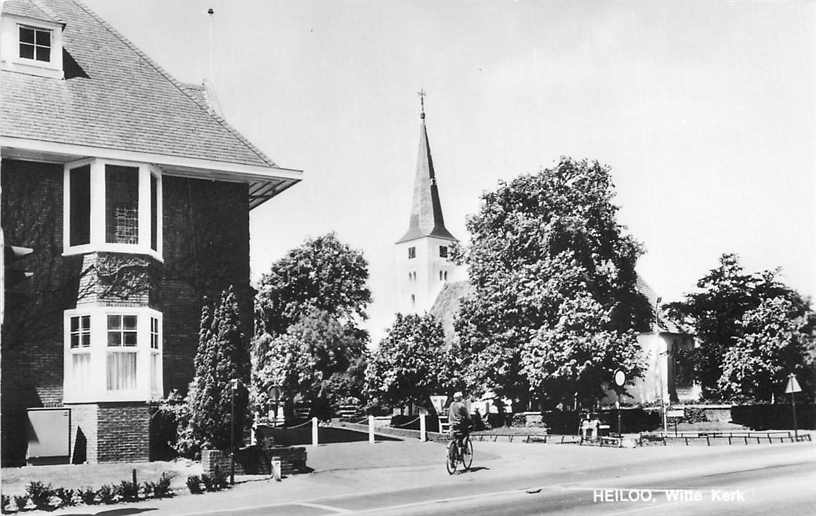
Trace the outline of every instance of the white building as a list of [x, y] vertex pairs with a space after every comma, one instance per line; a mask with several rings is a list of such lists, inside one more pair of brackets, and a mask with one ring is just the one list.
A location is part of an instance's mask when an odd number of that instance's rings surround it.
[[445, 227], [435, 171], [428, 139], [423, 101], [420, 117], [421, 121], [419, 147], [414, 188], [408, 230], [396, 243], [396, 261], [398, 302], [397, 311], [406, 314], [424, 313], [430, 309], [443, 287], [450, 281], [454, 281], [459, 268], [451, 260], [451, 251], [450, 246], [458, 241]]

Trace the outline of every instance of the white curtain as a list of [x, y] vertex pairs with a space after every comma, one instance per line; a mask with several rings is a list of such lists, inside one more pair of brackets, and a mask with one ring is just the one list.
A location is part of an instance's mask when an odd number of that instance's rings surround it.
[[86, 393], [89, 386], [90, 372], [90, 353], [86, 352], [81, 352], [79, 353], [72, 353], [72, 369], [71, 380], [74, 391], [78, 393]]
[[108, 352], [107, 361], [107, 389], [110, 391], [118, 391], [135, 390], [137, 385], [136, 374], [137, 352]]
[[151, 353], [150, 362], [151, 394], [155, 396], [160, 396], [159, 389], [159, 382], [158, 382], [161, 372], [159, 368], [159, 353]]

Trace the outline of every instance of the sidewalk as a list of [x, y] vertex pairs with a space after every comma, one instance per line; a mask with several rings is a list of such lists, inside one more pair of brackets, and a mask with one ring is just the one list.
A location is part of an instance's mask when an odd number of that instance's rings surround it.
[[[646, 465], [663, 465], [667, 468], [699, 468], [702, 460], [723, 459], [734, 461], [753, 460], [744, 447], [693, 448], [681, 447], [662, 447], [627, 449], [492, 442], [474, 443], [473, 471], [459, 475], [448, 476], [444, 466], [444, 446], [439, 443], [412, 441], [392, 441], [372, 445], [365, 442], [332, 444], [309, 449], [308, 465], [315, 469], [313, 473], [289, 477], [280, 482], [258, 479], [240, 484], [226, 491], [201, 495], [182, 494], [172, 499], [110, 506], [82, 506], [59, 511], [55, 514], [94, 514], [109, 513], [113, 510], [134, 513], [148, 511], [157, 516], [165, 514], [178, 515], [241, 509], [273, 504], [307, 503], [311, 500], [333, 497], [349, 497], [380, 493], [390, 497], [399, 491], [409, 497], [426, 489], [471, 485], [474, 491], [487, 492], [500, 483], [537, 474], [556, 483], [574, 479], [612, 480], [623, 472]], [[797, 453], [816, 459], [816, 447], [812, 442], [758, 447], [751, 453], [764, 454], [782, 448], [795, 447]]]

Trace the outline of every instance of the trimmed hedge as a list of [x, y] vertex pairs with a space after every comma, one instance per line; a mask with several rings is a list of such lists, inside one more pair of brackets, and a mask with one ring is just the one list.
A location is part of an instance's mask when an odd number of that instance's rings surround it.
[[[731, 414], [732, 422], [738, 424], [749, 427], [753, 430], [771, 430], [782, 429], [787, 430], [793, 428], [792, 408], [790, 404], [758, 404], [756, 405], [749, 405], [735, 406], [731, 408]], [[797, 425], [799, 429], [816, 429], [816, 405], [811, 404], [796, 405]]]

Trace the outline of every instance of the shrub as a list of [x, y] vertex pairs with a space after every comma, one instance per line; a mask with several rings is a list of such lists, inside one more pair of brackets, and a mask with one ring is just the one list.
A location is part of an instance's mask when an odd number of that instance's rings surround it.
[[85, 489], [80, 489], [78, 490], [80, 498], [83, 503], [87, 505], [92, 505], [98, 503], [96, 500], [96, 495], [97, 495], [96, 491], [90, 488]]
[[18, 511], [22, 511], [29, 501], [27, 496], [14, 496], [14, 504], [18, 507]]
[[76, 504], [75, 496], [76, 492], [72, 489], [58, 488], [54, 490], [54, 495], [60, 498], [63, 506], [72, 506]]
[[117, 494], [115, 487], [111, 485], [107, 484], [103, 485], [97, 490], [95, 500], [98, 500], [98, 503], [107, 504], [112, 504], [115, 502], [114, 498]]
[[11, 498], [5, 495], [1, 495], [0, 498], [0, 511], [2, 511], [2, 513], [8, 513], [7, 508], [11, 502]]
[[526, 415], [524, 414], [513, 414], [511, 422], [511, 426], [516, 427], [522, 427], [526, 426], [526, 420], [527, 422]]
[[54, 495], [54, 491], [50, 484], [44, 484], [41, 482], [30, 482], [26, 488], [26, 493], [38, 509], [49, 509], [50, 498]]
[[139, 492], [139, 485], [137, 482], [127, 481], [122, 481], [118, 487], [118, 493], [124, 501], [137, 501]]
[[204, 486], [204, 490], [209, 492], [218, 490], [214, 487], [213, 480], [210, 476], [206, 474], [202, 474], [201, 478], [201, 482]]
[[191, 475], [186, 479], [186, 484], [191, 494], [198, 494], [202, 493], [201, 484], [201, 479], [196, 475]]
[[157, 482], [153, 484], [153, 495], [157, 498], [162, 498], [171, 496], [172, 494], [170, 485], [172, 480], [173, 476], [165, 472], [162, 474]]
[[224, 489], [228, 487], [228, 474], [217, 469], [216, 469], [214, 477], [214, 483], [217, 487], [217, 489]]

